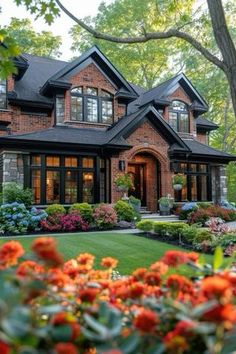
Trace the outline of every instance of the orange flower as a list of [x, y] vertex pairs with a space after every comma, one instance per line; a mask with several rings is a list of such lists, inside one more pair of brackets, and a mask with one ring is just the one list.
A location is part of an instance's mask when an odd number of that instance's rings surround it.
[[169, 266], [164, 263], [160, 261], [158, 261], [154, 263], [150, 266], [150, 269], [153, 271], [155, 271], [162, 275], [168, 272]]
[[212, 308], [206, 312], [205, 313], [203, 316], [203, 319], [207, 321], [214, 322], [218, 322], [235, 323], [236, 321], [236, 311], [235, 307], [231, 304], [227, 304], [225, 305], [217, 305]]
[[3, 244], [0, 248], [0, 269], [11, 266], [17, 264], [18, 258], [22, 256], [24, 254], [24, 250], [22, 246], [19, 242], [15, 241], [11, 241]]
[[134, 283], [130, 286], [129, 291], [129, 297], [134, 298], [138, 298], [142, 296], [144, 292], [145, 286], [141, 283]]
[[176, 267], [187, 262], [188, 260], [187, 254], [184, 252], [179, 251], [175, 250], [171, 250], [166, 252], [165, 253], [163, 257], [162, 257], [161, 261], [166, 264], [173, 267]]
[[98, 295], [99, 291], [99, 289], [95, 288], [85, 288], [87, 289], [82, 289], [79, 294], [79, 296], [82, 302], [87, 302], [91, 303], [95, 300], [97, 295]]
[[0, 341], [0, 353], [3, 354], [10, 354], [10, 348], [8, 344], [4, 342]]
[[93, 265], [95, 257], [89, 253], [82, 253], [84, 254], [80, 254], [77, 258], [77, 262], [82, 265], [89, 265], [91, 268]]
[[117, 266], [118, 262], [119, 261], [111, 257], [104, 257], [106, 258], [102, 258], [101, 262], [101, 266], [109, 268], [115, 268]]
[[71, 281], [70, 278], [59, 269], [57, 268], [51, 268], [53, 269], [49, 269], [48, 273], [47, 280], [49, 284], [54, 285], [58, 287], [62, 288], [67, 285], [70, 284]]
[[147, 310], [145, 309], [138, 313], [133, 322], [134, 326], [139, 330], [142, 332], [146, 333], [150, 333], [154, 332], [159, 321], [156, 313], [150, 310]]
[[32, 251], [36, 253], [37, 256], [48, 263], [53, 264], [51, 265], [57, 266], [61, 265], [63, 261], [62, 257], [58, 252], [57, 253], [55, 240], [51, 237], [42, 237], [35, 240], [34, 240], [31, 247]]
[[80, 326], [77, 322], [76, 318], [75, 318], [70, 314], [65, 312], [61, 312], [54, 315], [51, 320], [51, 324], [54, 326], [59, 326], [66, 325], [70, 326], [71, 330], [71, 340], [75, 340], [80, 334]]
[[169, 276], [168, 277], [166, 280], [166, 286], [172, 290], [175, 291], [188, 292], [192, 291], [192, 285], [191, 281], [187, 278], [183, 276], [181, 276], [177, 274], [173, 274]]
[[199, 257], [199, 255], [198, 254], [194, 252], [189, 252], [191, 253], [187, 253], [187, 258], [188, 256], [189, 261], [196, 263], [198, 261]]
[[56, 354], [78, 354], [78, 350], [76, 346], [74, 344], [70, 343], [58, 343], [54, 346], [54, 350]]
[[161, 278], [159, 274], [155, 272], [147, 272], [145, 275], [144, 279], [145, 283], [147, 283], [149, 285], [154, 285], [159, 286], [161, 282]]
[[21, 263], [18, 267], [16, 272], [17, 276], [21, 277], [32, 276], [36, 274], [43, 273], [44, 269], [43, 266], [40, 265], [33, 261], [28, 260]]
[[185, 352], [188, 348], [188, 344], [186, 339], [182, 336], [178, 335], [176, 335], [175, 331], [174, 331], [167, 333], [167, 334], [163, 339], [164, 344], [167, 349], [169, 354], [181, 354]]
[[139, 280], [143, 280], [147, 270], [146, 268], [139, 268], [135, 270], [132, 274], [132, 275], [134, 278], [135, 279], [139, 281]]
[[216, 275], [216, 276], [209, 277], [202, 280], [201, 287], [202, 293], [209, 299], [213, 299], [217, 298], [219, 300], [229, 301], [231, 299], [232, 293], [231, 284], [228, 280]]
[[63, 268], [64, 273], [68, 275], [70, 278], [74, 279], [78, 273], [78, 264], [76, 260], [74, 259], [72, 259], [64, 263]]

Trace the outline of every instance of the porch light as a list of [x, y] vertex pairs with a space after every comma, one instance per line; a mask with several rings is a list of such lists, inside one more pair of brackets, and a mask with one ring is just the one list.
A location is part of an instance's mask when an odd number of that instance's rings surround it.
[[125, 171], [125, 160], [119, 160], [119, 162], [118, 167], [120, 171]]

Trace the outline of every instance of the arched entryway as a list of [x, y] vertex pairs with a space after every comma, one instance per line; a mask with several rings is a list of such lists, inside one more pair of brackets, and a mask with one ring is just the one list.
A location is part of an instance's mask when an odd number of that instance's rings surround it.
[[129, 194], [141, 200], [141, 205], [151, 211], [156, 211], [157, 207], [157, 202], [161, 194], [161, 164], [158, 159], [151, 153], [147, 151], [140, 151], [131, 157], [128, 162], [128, 172], [133, 179], [134, 189], [130, 190]]

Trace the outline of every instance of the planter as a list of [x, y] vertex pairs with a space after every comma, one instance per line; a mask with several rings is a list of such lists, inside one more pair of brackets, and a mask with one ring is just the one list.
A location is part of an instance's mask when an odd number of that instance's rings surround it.
[[162, 216], [170, 215], [170, 206], [161, 205], [160, 203], [159, 208], [161, 217]]
[[137, 203], [133, 203], [129, 201], [129, 203], [137, 213], [140, 213], [141, 207], [141, 202]]
[[183, 185], [181, 184], [174, 184], [173, 186], [174, 190], [179, 191], [183, 188]]

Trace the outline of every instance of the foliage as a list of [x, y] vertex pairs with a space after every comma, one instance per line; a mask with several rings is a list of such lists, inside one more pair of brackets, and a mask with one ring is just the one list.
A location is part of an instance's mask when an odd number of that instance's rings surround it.
[[128, 173], [124, 173], [117, 176], [114, 181], [115, 185], [119, 188], [121, 188], [125, 190], [128, 190], [132, 188], [133, 187], [133, 183], [132, 179]]
[[60, 222], [60, 216], [61, 218], [62, 214], [54, 214], [52, 215], [48, 215], [47, 219], [40, 222], [40, 228], [44, 231], [52, 232], [56, 232], [61, 231], [62, 227], [61, 223]]
[[[64, 262], [62, 256], [57, 252], [55, 239], [42, 237], [34, 240], [31, 246], [30, 258], [21, 259], [25, 252], [19, 242], [11, 241], [0, 246], [0, 275], [1, 287], [0, 298], [3, 310], [0, 324], [1, 336], [0, 345], [4, 353], [15, 352], [16, 342], [18, 353], [68, 353], [73, 354], [84, 353], [125, 353], [130, 354], [141, 353], [145, 354], [156, 353], [170, 354], [190, 352], [194, 354], [203, 353], [229, 353], [235, 346], [235, 337], [229, 342], [229, 335], [234, 332], [236, 323], [235, 290], [234, 274], [230, 268], [223, 269], [223, 255], [220, 249], [216, 250], [212, 264], [199, 263], [198, 254], [175, 251], [167, 251], [162, 258], [146, 268], [139, 268], [130, 275], [117, 279], [112, 278], [112, 272], [118, 264], [116, 259], [109, 257], [102, 258], [99, 271], [94, 269], [94, 256], [88, 253], [80, 254], [74, 259]], [[187, 264], [196, 270], [196, 276], [192, 279], [175, 273], [174, 270], [183, 264]]]
[[155, 233], [162, 236], [167, 236], [175, 238], [179, 236], [180, 233], [187, 228], [189, 226], [182, 222], [165, 222], [157, 221], [153, 223], [153, 228]]
[[116, 202], [114, 206], [114, 210], [115, 210], [119, 221], [125, 221], [129, 222], [134, 221], [135, 216], [135, 212], [133, 207], [127, 202], [120, 200]]
[[229, 230], [229, 228], [224, 222], [221, 218], [217, 217], [212, 217], [205, 223], [205, 227], [206, 225], [212, 233], [218, 234], [220, 235], [228, 232]]
[[113, 227], [114, 227], [117, 222], [117, 217], [116, 213], [114, 209], [111, 205], [102, 203], [95, 207], [93, 214], [94, 221], [96, 225], [99, 229], [109, 229]]
[[90, 224], [93, 220], [93, 210], [91, 205], [87, 203], [75, 203], [70, 207], [69, 212], [71, 214], [78, 212], [80, 214], [84, 221], [85, 221]]
[[68, 214], [60, 217], [61, 230], [69, 232], [79, 230], [86, 231], [88, 230], [88, 226], [87, 222], [83, 220], [82, 216], [74, 214]]
[[11, 203], [15, 202], [22, 203], [27, 207], [30, 207], [32, 203], [32, 199], [33, 197], [31, 189], [28, 188], [24, 189], [21, 186], [14, 182], [8, 182], [3, 184], [3, 190], [2, 197], [3, 203]]
[[182, 220], [186, 220], [189, 214], [193, 211], [198, 209], [198, 207], [197, 203], [193, 202], [189, 202], [191, 203], [186, 203], [182, 205], [181, 209], [179, 211], [179, 219]]
[[198, 231], [199, 229], [200, 231], [200, 226], [199, 226], [195, 224], [193, 225], [188, 227], [184, 229], [183, 230], [181, 234], [181, 238], [183, 242], [188, 244], [192, 244]]
[[46, 211], [46, 213], [50, 216], [54, 216], [58, 215], [58, 216], [66, 214], [66, 210], [63, 205], [57, 204], [52, 204], [47, 207], [45, 211]]
[[179, 184], [183, 186], [185, 185], [185, 179], [183, 175], [181, 174], [175, 174], [172, 178], [172, 184], [174, 185]]
[[212, 239], [212, 234], [209, 230], [205, 229], [198, 229], [193, 240], [193, 243], [202, 243], [204, 241], [211, 241]]
[[134, 205], [138, 205], [137, 206], [141, 204], [141, 203], [140, 199], [136, 198], [135, 197], [131, 195], [129, 198], [129, 200], [130, 204]]
[[136, 228], [145, 232], [149, 232], [153, 230], [153, 223], [155, 223], [151, 220], [142, 220], [140, 221], [136, 224]]
[[210, 207], [206, 208], [200, 208], [190, 213], [188, 217], [188, 222], [191, 224], [196, 223], [200, 223], [203, 225], [212, 217], [218, 218], [218, 217], [225, 221], [231, 221], [236, 220], [236, 212], [232, 210], [228, 210], [216, 205], [211, 205]]
[[40, 225], [41, 221], [46, 220], [47, 216], [48, 216], [46, 212], [44, 210], [36, 208], [37, 207], [32, 207], [30, 211], [30, 214], [31, 216], [29, 224], [28, 229], [33, 231], [37, 229]]
[[171, 208], [169, 207], [171, 207], [170, 199], [167, 197], [161, 197], [158, 201], [160, 206], [167, 207]]

